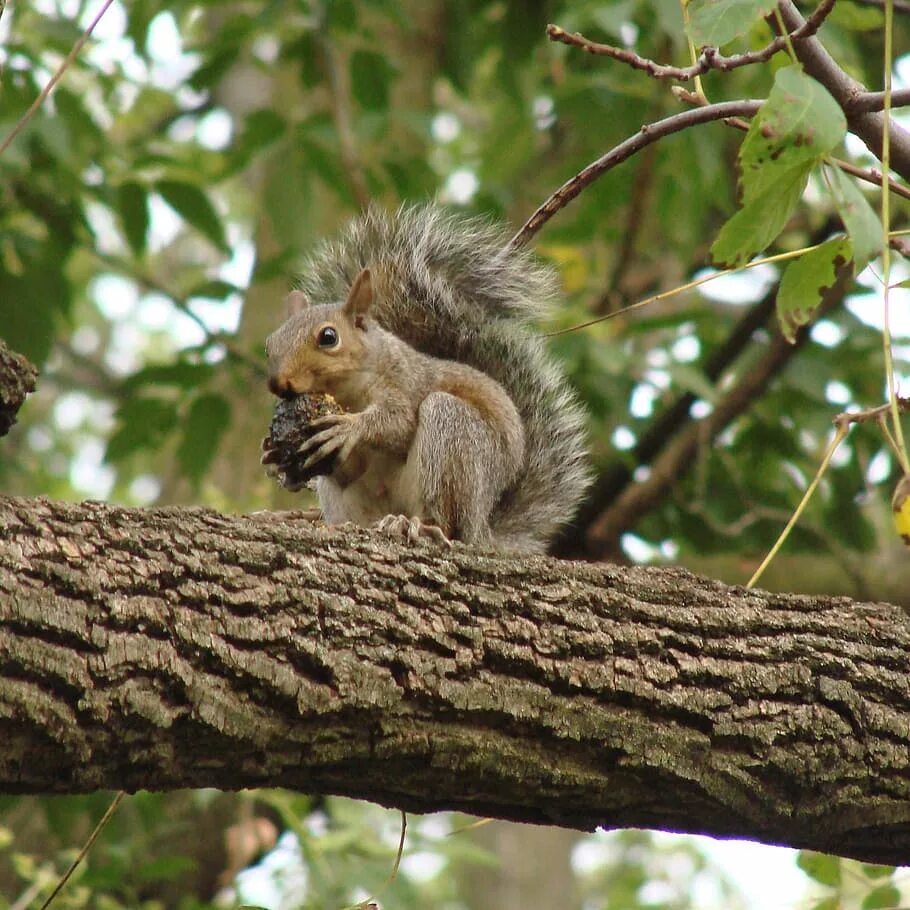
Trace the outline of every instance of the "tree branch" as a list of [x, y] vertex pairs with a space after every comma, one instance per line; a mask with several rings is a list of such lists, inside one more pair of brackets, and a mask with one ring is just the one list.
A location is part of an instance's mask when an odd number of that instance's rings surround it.
[[0, 436], [5, 435], [15, 422], [17, 414], [28, 394], [35, 390], [37, 378], [37, 369], [23, 356], [13, 351], [0, 338]]
[[[621, 462], [613, 462], [599, 475], [572, 524], [560, 537], [555, 550], [561, 557], [576, 558], [586, 555], [586, 551], [581, 544], [584, 539], [585, 531], [617, 498], [633, 481], [633, 468]], [[776, 286], [738, 321], [723, 344], [713, 351], [704, 364], [703, 374], [713, 384], [747, 347], [756, 331], [766, 325], [774, 310], [777, 290]], [[668, 445], [683, 425], [690, 421], [689, 412], [697, 397], [693, 392], [685, 392], [655, 420], [641, 436], [631, 453], [636, 466], [647, 465]]]
[[810, 36], [816, 33], [833, 8], [835, 0], [822, 0], [817, 7], [804, 23], [787, 36], [778, 36], [762, 49], [727, 57], [721, 54], [717, 47], [704, 46], [696, 63], [687, 67], [679, 67], [661, 64], [641, 56], [630, 50], [592, 41], [577, 33], [570, 34], [558, 26], [551, 24], [547, 26], [547, 35], [551, 40], [577, 47], [593, 55], [607, 56], [644, 72], [655, 78], [686, 81], [714, 70], [727, 72], [743, 66], [765, 62], [777, 53], [787, 47], [788, 41]]
[[672, 134], [696, 125], [736, 116], [750, 116], [757, 112], [762, 102], [750, 100], [742, 100], [708, 105], [677, 113], [652, 124], [646, 124], [635, 134], [586, 167], [551, 195], [531, 216], [509, 243], [509, 248], [521, 247], [557, 212], [578, 195], [583, 189], [605, 173], [623, 162], [652, 143]]
[[401, 547], [364, 529], [331, 530], [267, 516], [230, 518], [200, 509], [142, 510], [0, 497], [0, 784], [2, 792], [83, 792], [98, 789], [277, 786], [354, 796], [417, 812], [442, 809], [576, 828], [640, 826], [750, 838], [834, 852], [880, 863], [903, 862], [910, 851], [910, 707], [905, 670], [910, 648], [910, 619], [896, 606], [734, 589], [675, 569], [621, 568], [481, 552], [470, 548]]
[[[757, 364], [741, 376], [704, 419], [690, 424], [669, 443], [652, 463], [649, 476], [645, 481], [626, 488], [587, 528], [585, 549], [589, 558], [606, 558], [618, 552], [620, 536], [632, 527], [664, 498], [671, 487], [691, 467], [700, 446], [708, 444], [737, 417], [749, 408], [764, 392], [770, 383], [789, 363], [808, 338], [808, 325], [798, 331], [795, 345], [787, 342], [779, 332], [775, 333], [766, 351]], [[825, 294], [816, 314], [818, 318], [840, 303], [852, 278], [852, 264], [846, 264], [839, 272], [835, 283]]]

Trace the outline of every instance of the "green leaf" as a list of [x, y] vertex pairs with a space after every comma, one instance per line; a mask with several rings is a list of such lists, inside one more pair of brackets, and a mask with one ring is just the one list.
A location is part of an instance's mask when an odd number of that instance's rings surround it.
[[874, 880], [891, 876], [896, 870], [896, 866], [875, 864], [862, 864], [862, 873], [868, 878]]
[[146, 44], [148, 35], [148, 29], [151, 22], [158, 10], [154, 0], [133, 0], [130, 5], [130, 13], [127, 19], [126, 34], [132, 40], [136, 53], [142, 56], [147, 56]]
[[862, 910], [883, 910], [883, 908], [889, 908], [898, 907], [901, 902], [901, 893], [894, 884], [889, 882], [874, 889], [862, 900]]
[[841, 901], [839, 895], [832, 895], [819, 901], [812, 906], [811, 910], [841, 910]]
[[325, 7], [326, 24], [329, 29], [344, 32], [353, 31], [357, 26], [357, 7], [354, 0], [334, 0]]
[[251, 112], [245, 117], [242, 128], [232, 144], [229, 152], [232, 170], [237, 170], [246, 165], [249, 160], [283, 135], [287, 128], [286, 120], [273, 110], [263, 108]]
[[836, 167], [827, 168], [834, 201], [849, 236], [853, 244], [855, 271], [860, 272], [870, 260], [880, 254], [882, 247], [882, 226], [879, 217], [866, 198], [855, 181]]
[[835, 887], [840, 886], [841, 878], [840, 858], [834, 856], [804, 850], [799, 852], [797, 859], [797, 865], [812, 879], [824, 885]]
[[198, 187], [190, 183], [172, 180], [161, 180], [155, 186], [156, 190], [168, 204], [190, 224], [202, 233], [220, 250], [224, 252], [228, 250], [222, 222], [220, 217], [205, 193]]
[[330, 152], [317, 142], [301, 139], [298, 144], [298, 151], [303, 157], [307, 171], [317, 174], [330, 190], [335, 192], [345, 204], [353, 207], [357, 204], [353, 197], [348, 180], [339, 159], [337, 152]]
[[829, 15], [827, 21], [848, 30], [855, 31], [869, 31], [881, 29], [884, 23], [884, 14], [881, 9], [861, 6], [857, 3], [844, 2], [836, 4]]
[[229, 403], [222, 395], [215, 393], [200, 394], [193, 402], [184, 422], [184, 434], [177, 451], [177, 458], [183, 473], [196, 485], [208, 468], [216, 452], [221, 437], [229, 424], [231, 409]]
[[190, 363], [183, 360], [179, 360], [172, 363], [146, 366], [128, 377], [123, 384], [123, 391], [132, 394], [147, 386], [154, 388], [166, 385], [187, 389], [196, 389], [210, 380], [215, 370], [214, 365], [203, 363]]
[[724, 224], [711, 248], [712, 259], [718, 266], [739, 267], [751, 259], [754, 255], [767, 247], [780, 233], [800, 199], [813, 166], [808, 163], [781, 175], [774, 190], [759, 197], [738, 211]]
[[187, 295], [188, 298], [202, 298], [222, 300], [226, 297], [234, 293], [239, 293], [241, 289], [232, 283], [222, 280], [208, 280], [192, 288]]
[[839, 236], [829, 240], [789, 264], [782, 277], [776, 303], [778, 319], [785, 338], [792, 343], [795, 339], [797, 329], [808, 322], [821, 302], [823, 294], [834, 285], [838, 269], [852, 258], [852, 245], [848, 237]]
[[364, 109], [372, 111], [386, 111], [389, 103], [389, 86], [394, 72], [385, 56], [376, 52], [358, 51], [351, 56], [350, 65], [351, 84], [354, 97]]
[[774, 0], [694, 0], [689, 5], [689, 22], [687, 30], [694, 44], [698, 47], [709, 45], [718, 47], [741, 35], [746, 34], [755, 22], [772, 11], [776, 5]]
[[176, 881], [186, 873], [196, 868], [196, 861], [188, 856], [174, 855], [163, 855], [155, 858], [138, 866], [135, 873], [139, 882], [157, 882]]
[[148, 196], [146, 190], [136, 182], [128, 182], [118, 187], [116, 195], [116, 204], [128, 243], [136, 255], [142, 255], [146, 248], [146, 242], [149, 223]]
[[122, 404], [117, 412], [118, 428], [109, 439], [105, 455], [105, 461], [115, 463], [142, 449], [157, 449], [176, 424], [177, 418], [175, 403], [158, 398], [147, 397], [141, 398], [130, 398]]
[[771, 92], [751, 124], [738, 156], [740, 168], [740, 186], [744, 205], [774, 190], [782, 177], [793, 169], [818, 162], [842, 141], [846, 133], [846, 120], [840, 107], [821, 84], [804, 74], [800, 66], [792, 65], [777, 71]]
[[819, 83], [805, 75], [799, 66], [788, 66], [778, 71], [769, 97], [753, 120], [739, 153], [742, 208], [723, 227], [712, 248], [714, 262], [740, 266], [774, 240], [783, 228], [800, 197], [812, 168], [842, 140], [846, 132], [846, 122], [840, 107]]

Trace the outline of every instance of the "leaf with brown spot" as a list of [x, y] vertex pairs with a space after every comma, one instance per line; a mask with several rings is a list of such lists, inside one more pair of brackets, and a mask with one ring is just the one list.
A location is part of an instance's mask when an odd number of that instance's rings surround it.
[[787, 340], [794, 343], [799, 328], [809, 322], [827, 290], [833, 286], [840, 268], [853, 257], [852, 244], [849, 238], [842, 235], [829, 240], [790, 263], [783, 275], [777, 297], [776, 308], [781, 330]]

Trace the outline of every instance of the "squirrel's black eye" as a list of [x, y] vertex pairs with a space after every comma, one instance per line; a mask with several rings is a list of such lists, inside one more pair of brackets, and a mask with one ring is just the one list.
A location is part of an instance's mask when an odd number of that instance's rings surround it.
[[317, 339], [318, 347], [328, 348], [335, 347], [338, 343], [339, 339], [336, 329], [330, 326], [326, 326], [320, 330]]

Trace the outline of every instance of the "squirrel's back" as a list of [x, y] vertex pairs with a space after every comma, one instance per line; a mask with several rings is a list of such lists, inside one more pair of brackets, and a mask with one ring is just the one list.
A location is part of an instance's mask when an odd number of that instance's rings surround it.
[[588, 485], [582, 413], [565, 379], [528, 323], [544, 315], [557, 295], [556, 274], [525, 250], [509, 250], [506, 232], [482, 219], [459, 217], [434, 205], [409, 205], [391, 214], [374, 207], [351, 222], [336, 240], [325, 242], [305, 261], [299, 284], [314, 304], [343, 302], [361, 269], [370, 268], [377, 293], [373, 313], [379, 324], [424, 353], [466, 363], [495, 378], [507, 390], [524, 422], [527, 466], [517, 482], [501, 499], [491, 517], [492, 532], [500, 547], [542, 551], [560, 526], [570, 520]]

